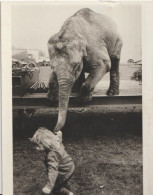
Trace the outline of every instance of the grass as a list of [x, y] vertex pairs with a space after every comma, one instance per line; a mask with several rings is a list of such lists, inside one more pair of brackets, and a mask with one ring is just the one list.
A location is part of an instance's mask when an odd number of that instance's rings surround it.
[[[74, 175], [70, 182], [75, 195], [90, 195], [88, 194], [97, 195], [142, 195], [142, 141], [141, 136], [132, 136], [128, 135], [123, 137], [119, 136], [104, 136], [73, 138], [64, 138], [64, 144], [66, 149], [73, 159], [76, 167]], [[41, 194], [41, 190], [47, 180], [45, 167], [43, 163], [44, 157], [44, 153], [36, 151], [31, 143], [26, 138], [22, 139], [14, 138], [14, 195], [36, 195]]]

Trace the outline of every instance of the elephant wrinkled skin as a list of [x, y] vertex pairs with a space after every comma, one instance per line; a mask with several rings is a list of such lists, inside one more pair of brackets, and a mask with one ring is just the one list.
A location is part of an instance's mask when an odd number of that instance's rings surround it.
[[[65, 123], [69, 99], [70, 94], [73, 86], [74, 90], [79, 90], [79, 98], [85, 101], [90, 101], [92, 98], [92, 94], [94, 89], [97, 84], [102, 78], [106, 72], [110, 71], [110, 85], [106, 95], [119, 95], [119, 67], [120, 55], [122, 46], [122, 42], [119, 34], [118, 33], [117, 28], [112, 19], [107, 16], [93, 12], [93, 11], [87, 8], [85, 8], [80, 10], [75, 14], [71, 17], [65, 21], [59, 32], [51, 37], [48, 42], [48, 48], [50, 59], [50, 64], [53, 71], [50, 77], [49, 86], [48, 98], [52, 100], [59, 99], [59, 107], [58, 120], [54, 132], [56, 132], [62, 129]], [[89, 74], [85, 81], [84, 72], [88, 72]]]

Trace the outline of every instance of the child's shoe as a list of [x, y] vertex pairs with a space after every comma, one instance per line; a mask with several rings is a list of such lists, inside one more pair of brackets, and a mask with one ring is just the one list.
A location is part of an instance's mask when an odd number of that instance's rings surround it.
[[50, 194], [51, 192], [51, 190], [45, 186], [42, 190], [43, 193], [46, 194]]

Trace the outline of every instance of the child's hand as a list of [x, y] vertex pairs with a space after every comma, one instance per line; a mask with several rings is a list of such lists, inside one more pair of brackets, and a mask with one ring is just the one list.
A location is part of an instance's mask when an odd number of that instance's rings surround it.
[[59, 137], [62, 137], [62, 133], [63, 132], [59, 131], [57, 133], [56, 131], [56, 135]]
[[51, 190], [49, 188], [45, 187], [42, 189], [42, 192], [45, 194], [50, 194], [51, 192]]

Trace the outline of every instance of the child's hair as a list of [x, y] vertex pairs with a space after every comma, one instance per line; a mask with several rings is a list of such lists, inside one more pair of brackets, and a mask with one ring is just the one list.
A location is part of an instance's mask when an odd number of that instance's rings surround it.
[[38, 128], [38, 129], [30, 140], [32, 142], [39, 145], [43, 145], [45, 149], [52, 150], [56, 150], [60, 147], [61, 141], [61, 136], [56, 135], [52, 132], [46, 128], [45, 127], [42, 127]]

